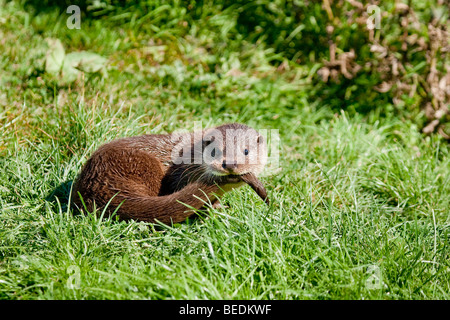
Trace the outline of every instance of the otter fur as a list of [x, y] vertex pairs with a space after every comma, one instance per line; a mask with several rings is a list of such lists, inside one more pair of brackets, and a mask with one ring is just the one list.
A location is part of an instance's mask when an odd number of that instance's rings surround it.
[[104, 210], [107, 215], [115, 213], [123, 220], [130, 219], [154, 223], [158, 221], [165, 224], [178, 223], [195, 214], [195, 210], [202, 208], [207, 203], [215, 204], [224, 193], [248, 183], [266, 200], [267, 193], [256, 176], [261, 173], [267, 160], [267, 146], [264, 137], [255, 130], [243, 124], [232, 123], [196, 132], [186, 133], [145, 135], [118, 139], [103, 145], [94, 152], [83, 167], [72, 187], [71, 201], [79, 210], [100, 213]]

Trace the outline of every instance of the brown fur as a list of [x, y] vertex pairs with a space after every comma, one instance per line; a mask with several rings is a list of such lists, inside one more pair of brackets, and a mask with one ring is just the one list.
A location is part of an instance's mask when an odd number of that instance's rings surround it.
[[[72, 192], [72, 202], [83, 211], [84, 207], [91, 213], [95, 207], [100, 214], [104, 208], [108, 216], [116, 210], [118, 215], [122, 219], [132, 219], [149, 222], [159, 221], [166, 224], [181, 222], [195, 213], [187, 205], [195, 209], [200, 209], [207, 201], [215, 202], [223, 193], [241, 185], [241, 181], [225, 176], [218, 176], [210, 174], [212, 167], [204, 163], [200, 164], [174, 164], [171, 157], [173, 148], [180, 143], [182, 136], [164, 135], [146, 135], [115, 140], [100, 147], [86, 163], [74, 184]], [[232, 174], [238, 174], [262, 170], [262, 165], [244, 165], [235, 167]], [[218, 127], [222, 131], [228, 128], [242, 128], [246, 130], [254, 130], [244, 125], [236, 124], [232, 124]], [[204, 143], [204, 140], [196, 141], [192, 138], [192, 146], [196, 143]], [[194, 137], [194, 133], [188, 133], [183, 136]]]

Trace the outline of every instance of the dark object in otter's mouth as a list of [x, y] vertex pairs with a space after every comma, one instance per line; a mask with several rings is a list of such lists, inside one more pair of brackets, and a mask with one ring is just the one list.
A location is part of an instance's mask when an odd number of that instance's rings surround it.
[[270, 202], [267, 196], [267, 192], [264, 186], [263, 185], [257, 178], [253, 173], [246, 173], [248, 174], [241, 175], [240, 178], [252, 188], [265, 202], [269, 206]]

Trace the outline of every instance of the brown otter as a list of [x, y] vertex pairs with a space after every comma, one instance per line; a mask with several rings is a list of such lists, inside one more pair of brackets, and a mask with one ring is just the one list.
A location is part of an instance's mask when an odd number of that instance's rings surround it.
[[233, 123], [196, 132], [182, 134], [146, 135], [115, 140], [102, 146], [90, 157], [74, 183], [71, 196], [72, 202], [81, 210], [86, 209], [91, 212], [96, 209], [101, 213], [104, 209], [107, 216], [116, 211], [120, 219], [133, 219], [141, 221], [154, 222], [159, 221], [166, 224], [181, 222], [195, 213], [192, 209], [199, 209], [207, 203], [216, 204], [218, 199], [223, 193], [247, 183], [267, 202], [267, 192], [256, 177], [263, 169], [267, 159], [267, 147], [264, 138], [255, 130], [243, 124]]

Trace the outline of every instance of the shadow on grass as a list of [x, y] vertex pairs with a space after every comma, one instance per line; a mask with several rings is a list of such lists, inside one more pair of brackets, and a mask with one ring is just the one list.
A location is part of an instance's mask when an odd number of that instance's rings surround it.
[[[53, 205], [55, 209], [58, 209], [60, 205], [60, 207], [63, 212], [67, 210], [69, 205], [70, 199], [71, 188], [72, 186], [73, 180], [69, 180], [69, 181], [64, 182], [59, 185], [51, 192], [46, 196], [45, 200], [49, 202]], [[78, 210], [73, 210], [74, 215], [75, 214], [79, 214]], [[72, 207], [71, 205], [72, 209], [74, 209], [73, 205]]]
[[61, 0], [41, 0], [43, 1], [35, 0], [25, 0], [24, 3], [26, 7], [34, 9], [36, 14], [52, 11], [58, 9], [61, 13], [65, 12], [70, 5], [77, 5], [84, 12], [86, 12], [88, 4], [88, 1], [84, 0], [79, 1]]
[[35, 14], [38, 14], [57, 10], [61, 13], [67, 13], [67, 8], [70, 6], [75, 5], [80, 8], [83, 18], [94, 18], [107, 12], [116, 10], [125, 9], [134, 6], [139, 5], [140, 1], [136, 0], [109, 0], [102, 4], [102, 3], [91, 0], [25, 0], [24, 2], [25, 6], [33, 10]]

